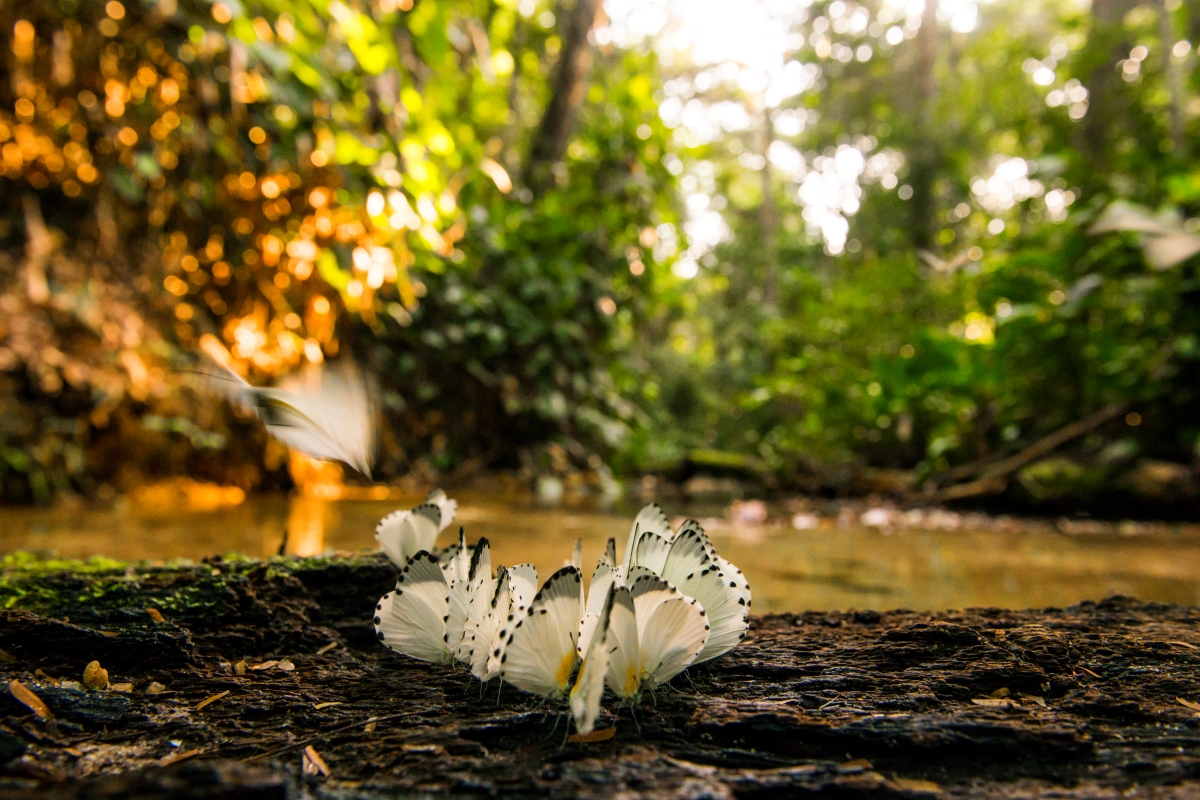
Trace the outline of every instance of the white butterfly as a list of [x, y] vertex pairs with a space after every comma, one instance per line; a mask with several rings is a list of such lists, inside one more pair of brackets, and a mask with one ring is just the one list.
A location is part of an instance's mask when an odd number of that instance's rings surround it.
[[425, 503], [409, 511], [403, 510], [397, 511], [383, 518], [376, 527], [375, 538], [386, 555], [399, 567], [403, 567], [415, 552], [433, 550], [438, 534], [451, 524], [457, 505], [455, 501], [447, 499], [441, 489], [432, 492]]
[[[697, 599], [709, 618], [710, 634], [703, 650], [696, 658], [696, 663], [709, 660], [729, 651], [743, 639], [748, 629], [748, 612], [752, 598], [749, 584], [738, 568], [718, 555], [700, 525], [693, 520], [684, 521], [677, 532], [672, 533], [665, 516], [657, 505], [649, 505], [642, 509], [635, 521], [630, 543], [625, 554], [625, 574], [615, 576], [632, 586], [637, 570], [645, 570], [662, 577], [685, 595]], [[595, 624], [596, 603], [588, 602], [585, 615], [585, 625]], [[601, 580], [607, 580], [607, 574], [598, 574]]]
[[436, 663], [450, 663], [454, 657], [447, 643], [446, 623], [449, 617], [450, 589], [436, 557], [424, 550], [413, 555], [404, 566], [394, 591], [383, 596], [376, 607], [374, 624], [377, 636], [384, 645], [397, 652], [421, 660]]
[[609, 642], [609, 621], [615, 594], [615, 587], [610, 585], [606, 593], [604, 603], [597, 620], [596, 628], [599, 633], [593, 637], [583, 656], [578, 675], [569, 695], [569, 704], [578, 734], [587, 734], [593, 730], [598, 717], [613, 648]]
[[721, 563], [703, 531], [697, 526], [688, 528], [686, 524], [671, 545], [660, 573], [661, 577], [676, 587], [681, 593], [698, 601], [706, 613], [711, 629], [704, 647], [694, 660], [697, 664], [728, 652], [744, 638], [748, 629], [749, 588], [740, 572], [727, 575], [722, 569]]
[[509, 636], [516, 622], [523, 618], [537, 590], [537, 571], [531, 564], [521, 564], [510, 568], [499, 566], [494, 590], [486, 616], [477, 624], [471, 640], [471, 656], [472, 674], [483, 682], [498, 676]]
[[204, 382], [206, 387], [257, 413], [269, 433], [286, 445], [317, 459], [342, 461], [368, 477], [375, 448], [375, 408], [371, 392], [358, 369], [349, 363], [322, 370], [315, 368], [274, 388], [254, 387], [222, 363], [230, 378], [226, 380], [212, 379]]
[[[457, 660], [469, 663], [473, 662], [472, 654], [475, 638], [479, 629], [490, 615], [492, 602], [496, 591], [496, 581], [492, 576], [490, 553], [490, 545], [487, 539], [480, 539], [470, 554], [470, 563], [465, 575], [450, 582], [449, 616], [446, 627], [447, 644]], [[466, 551], [464, 542], [462, 549]]]
[[611, 597], [601, 614], [588, 648], [589, 655], [599, 646], [610, 652], [604, 681], [621, 700], [636, 701], [644, 688], [653, 688], [666, 683], [693, 663], [708, 639], [709, 627], [704, 610], [694, 598], [687, 597], [658, 576], [645, 574], [635, 580], [631, 586], [615, 586], [608, 589]]
[[1200, 236], [1185, 229], [1180, 222], [1177, 215], [1167, 214], [1156, 216], [1139, 206], [1123, 201], [1115, 201], [1106, 208], [1087, 231], [1092, 234], [1116, 231], [1128, 231], [1142, 234], [1141, 244], [1147, 263], [1156, 270], [1165, 270], [1186, 260], [1200, 252]]
[[577, 568], [570, 566], [558, 570], [540, 589], [525, 613], [517, 615], [501, 655], [500, 678], [520, 689], [551, 699], [560, 699], [566, 697], [578, 658], [576, 651], [578, 628], [581, 615], [581, 575]]

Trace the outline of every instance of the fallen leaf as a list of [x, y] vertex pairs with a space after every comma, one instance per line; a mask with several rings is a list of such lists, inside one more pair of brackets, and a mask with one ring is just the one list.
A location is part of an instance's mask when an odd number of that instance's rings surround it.
[[376, 727], [376, 722], [372, 721], [367, 723], [364, 727], [364, 732], [371, 733], [375, 731]]
[[860, 758], [849, 760], [838, 765], [839, 771], [856, 770], [869, 770], [873, 768], [873, 764], [867, 759]]
[[1166, 644], [1182, 646], [1194, 650], [1200, 650], [1200, 649], [1197, 645], [1186, 642], [1180, 641], [1167, 641]]
[[1004, 708], [1012, 707], [1014, 703], [1008, 699], [1000, 698], [990, 698], [972, 698], [971, 701], [973, 704], [987, 707]]
[[115, 692], [128, 693], [133, 692], [133, 684], [129, 682], [123, 682], [121, 683], [115, 683], [110, 685], [110, 689]]
[[246, 674], [247, 670], [247, 666], [245, 660], [239, 660], [234, 666], [235, 674], [240, 676]]
[[100, 630], [97, 632], [104, 636], [111, 638], [117, 637], [121, 634], [119, 632], [102, 630]]
[[892, 782], [899, 787], [906, 790], [914, 792], [918, 792], [941, 793], [941, 787], [936, 782], [927, 780], [902, 778], [893, 778]]
[[1079, 669], [1088, 674], [1096, 678], [1101, 679], [1101, 676], [1095, 672], [1085, 667], [1080, 666]]
[[615, 735], [615, 726], [610, 728], [595, 730], [585, 734], [576, 733], [569, 736], [568, 741], [574, 743], [596, 743], [611, 740]]
[[1045, 709], [1046, 705], [1044, 698], [1037, 696], [1026, 695], [1021, 699], [1024, 701], [1029, 701]]
[[161, 766], [167, 766], [194, 757], [202, 752], [202, 748], [196, 748], [188, 751], [170, 754], [159, 760], [158, 764]]
[[12, 663], [18, 660], [4, 649], [0, 649], [0, 662], [5, 663]]
[[56, 686], [61, 686], [61, 681], [46, 673], [40, 668], [34, 670], [34, 676], [42, 679]]
[[196, 711], [201, 710], [207, 706], [227, 696], [231, 693], [231, 690], [227, 690], [211, 696], [200, 702], [195, 708]]
[[279, 661], [276, 666], [280, 670], [287, 672], [294, 671], [296, 668], [293, 662], [289, 660], [285, 659]]
[[78, 691], [82, 690], [82, 686], [80, 682], [67, 680], [59, 683], [59, 688], [74, 690]]
[[1007, 687], [1003, 687], [992, 692], [989, 696], [992, 698], [1006, 698], [1010, 696], [1011, 692]]
[[1200, 703], [1193, 702], [1180, 697], [1176, 697], [1177, 703], [1192, 710], [1196, 711], [1200, 711]]
[[328, 776], [332, 773], [323, 759], [313, 746], [309, 745], [303, 750], [303, 772], [306, 774], [317, 774], [318, 772], [324, 776]]
[[319, 656], [331, 651], [339, 646], [339, 642], [331, 642], [319, 649], [315, 654]]
[[83, 756], [83, 752], [73, 747], [63, 747], [64, 752], [76, 757], [80, 757]]
[[255, 671], [267, 670], [277, 666], [280, 662], [271, 660], [255, 665], [249, 666], [248, 669]]
[[438, 756], [445, 755], [446, 751], [441, 745], [433, 744], [410, 744], [401, 744], [401, 750], [406, 753]]
[[146, 612], [153, 622], [158, 623], [164, 623], [166, 620], [158, 609], [150, 607], [145, 609]]
[[153, 680], [145, 690], [147, 694], [158, 694], [167, 691], [166, 687], [162, 684]]
[[9, 685], [10, 694], [19, 702], [23, 704], [41, 718], [46, 719], [53, 719], [53, 715], [48, 707], [41, 698], [25, 686], [18, 679], [13, 679]]
[[330, 702], [324, 702], [318, 703], [314, 705], [314, 709], [318, 709], [317, 710], [329, 707], [341, 705], [344, 704], [340, 701], [332, 701]]
[[82, 682], [85, 688], [95, 690], [103, 689], [107, 687], [109, 683], [109, 676], [107, 670], [101, 667], [99, 661], [93, 661], [88, 663], [84, 670]]

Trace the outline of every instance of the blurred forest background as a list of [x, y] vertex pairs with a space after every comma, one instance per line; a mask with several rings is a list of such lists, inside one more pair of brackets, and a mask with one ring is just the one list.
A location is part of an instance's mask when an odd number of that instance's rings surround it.
[[[202, 352], [264, 385], [311, 364], [353, 356], [380, 384], [384, 425], [376, 479], [453, 480], [496, 469], [600, 493], [614, 481], [728, 479], [778, 492], [889, 493], [938, 500], [998, 497], [1003, 504], [1127, 513], [1131, 502], [1162, 509], [1194, 507], [1200, 426], [1200, 292], [1193, 253], [1200, 248], [1200, 100], [1195, 93], [1200, 2], [1112, 0], [864, 0], [644, 0], [12, 0], [0, 6], [7, 76], [0, 86], [0, 490], [4, 502], [47, 502], [59, 496], [109, 497], [175, 474], [256, 491], [289, 487], [288, 459], [252, 421], [190, 387]], [[1115, 200], [1146, 209], [1131, 232], [1088, 231]]]

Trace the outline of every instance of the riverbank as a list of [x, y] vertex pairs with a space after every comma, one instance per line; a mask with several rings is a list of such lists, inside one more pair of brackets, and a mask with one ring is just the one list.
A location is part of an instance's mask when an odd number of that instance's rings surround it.
[[[1200, 786], [1200, 610], [1117, 598], [1060, 609], [803, 613], [752, 617], [751, 634], [734, 652], [695, 670], [633, 711], [605, 712], [600, 725], [617, 731], [607, 742], [564, 744], [565, 722], [551, 707], [509, 688], [482, 692], [462, 671], [406, 660], [376, 645], [367, 616], [372, 599], [391, 587], [395, 570], [379, 556], [329, 559], [219, 560], [179, 568], [114, 567], [97, 562], [73, 573], [34, 563], [5, 575], [7, 611], [0, 612], [0, 677], [35, 692], [52, 718], [40, 718], [12, 692], [0, 699], [0, 794], [7, 797], [373, 797], [385, 792], [608, 797], [615, 793], [721, 797], [833, 791], [880, 797], [947, 795], [1007, 797], [1053, 790], [1066, 797], [1107, 797], [1138, 787], [1157, 796], [1194, 795]], [[110, 689], [89, 692], [68, 688], [94, 659], [107, 669]]]

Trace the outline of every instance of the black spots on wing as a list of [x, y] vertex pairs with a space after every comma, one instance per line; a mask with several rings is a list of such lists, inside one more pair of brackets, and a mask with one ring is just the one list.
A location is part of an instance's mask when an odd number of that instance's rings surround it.
[[710, 630], [710, 626], [709, 624], [705, 624], [704, 629], [705, 631], [709, 631]]
[[737, 588], [737, 584], [735, 581], [731, 581], [729, 585], [732, 588]]
[[448, 634], [444, 634], [443, 638], [444, 642], [448, 643]]
[[705, 616], [706, 616], [706, 611], [703, 609], [701, 609], [700, 612], [699, 612], [702, 617]]
[[745, 638], [746, 634], [744, 631], [739, 634], [739, 641], [743, 640]]
[[375, 610], [380, 611], [382, 610], [382, 603], [378, 603]]
[[379, 616], [375, 616], [373, 620], [374, 624], [377, 626], [381, 624], [381, 617]]
[[443, 617], [443, 622], [447, 622], [448, 620], [448, 614]]
[[384, 641], [385, 637], [384, 633], [381, 631], [377, 631], [377, 636], [379, 640]]
[[738, 601], [739, 605], [745, 606], [746, 602], [744, 598], [739, 597]]
[[508, 622], [512, 622], [514, 618], [514, 615], [510, 613], [507, 618]]
[[399, 595], [403, 595], [403, 590], [397, 589], [396, 591], [396, 595], [399, 596]]
[[544, 615], [548, 613], [548, 610], [544, 608], [540, 609], [540, 614]]

